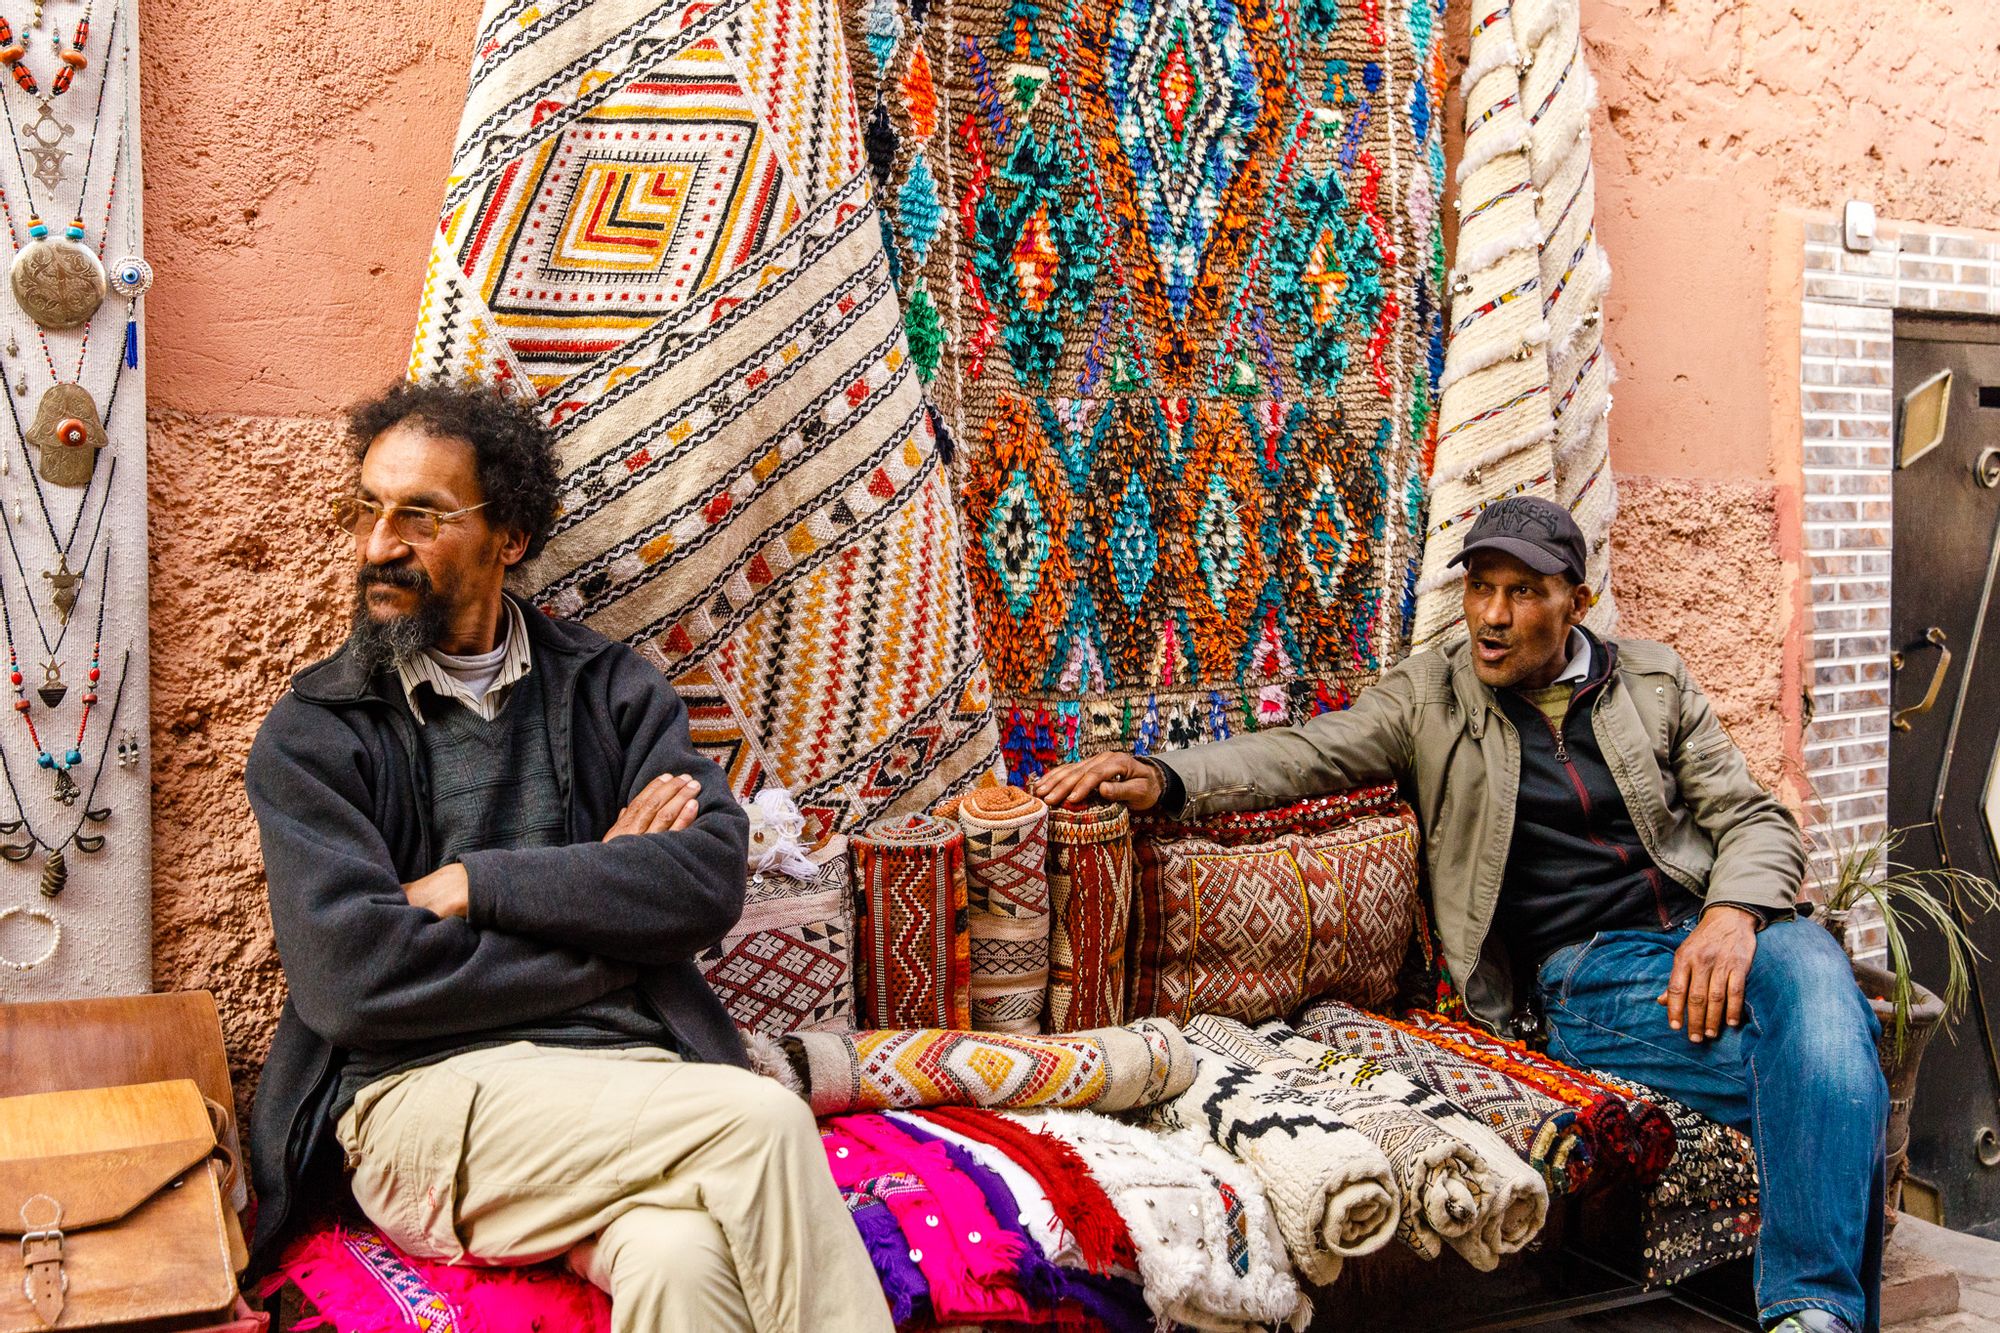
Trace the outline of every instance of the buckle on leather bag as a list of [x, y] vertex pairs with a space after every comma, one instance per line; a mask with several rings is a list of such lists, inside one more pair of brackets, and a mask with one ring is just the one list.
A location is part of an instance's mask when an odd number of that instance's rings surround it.
[[[62, 1205], [45, 1195], [35, 1195], [20, 1210], [23, 1225], [32, 1228], [24, 1231], [20, 1243], [23, 1267], [23, 1294], [45, 1326], [53, 1326], [61, 1316], [69, 1286], [68, 1276], [63, 1267], [64, 1233], [58, 1228], [62, 1217]], [[30, 1207], [38, 1200], [46, 1202], [52, 1215], [48, 1223], [37, 1226], [29, 1217]]]

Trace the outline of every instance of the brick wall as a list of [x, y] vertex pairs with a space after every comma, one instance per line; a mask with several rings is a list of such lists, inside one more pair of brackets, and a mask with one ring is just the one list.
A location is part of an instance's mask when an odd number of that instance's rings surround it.
[[[1972, 232], [1883, 223], [1871, 253], [1846, 251], [1837, 221], [1817, 219], [1806, 225], [1801, 341], [1801, 400], [1803, 415], [1803, 555], [1811, 604], [1806, 670], [1812, 713], [1802, 739], [1806, 774], [1819, 801], [1812, 827], [1815, 872], [1823, 873], [1837, 847], [1877, 837], [1886, 830], [1890, 703], [1890, 609], [1892, 538], [1893, 318], [1896, 310], [2000, 314], [2000, 238]], [[1866, 956], [1883, 948], [1880, 921], [1862, 920], [1850, 924], [1850, 946]]]

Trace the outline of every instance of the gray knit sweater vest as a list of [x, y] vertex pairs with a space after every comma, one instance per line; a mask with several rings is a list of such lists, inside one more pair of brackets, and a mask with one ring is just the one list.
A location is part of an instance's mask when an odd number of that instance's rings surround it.
[[485, 850], [556, 846], [567, 840], [565, 812], [551, 754], [548, 718], [540, 674], [532, 669], [512, 686], [500, 712], [490, 723], [456, 701], [432, 696], [422, 703], [425, 724], [417, 729], [429, 768], [436, 865], [441, 867], [468, 853]]

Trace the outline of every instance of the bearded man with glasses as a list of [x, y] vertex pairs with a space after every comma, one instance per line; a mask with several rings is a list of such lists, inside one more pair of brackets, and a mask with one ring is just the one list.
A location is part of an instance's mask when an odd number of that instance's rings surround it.
[[684, 707], [662, 675], [629, 648], [542, 613], [503, 591], [507, 571], [539, 551], [557, 512], [558, 478], [551, 436], [530, 405], [483, 387], [407, 383], [356, 409], [350, 419], [359, 477], [331, 510], [357, 561], [351, 634], [336, 655], [301, 672], [262, 725], [245, 773], [259, 826], [275, 935], [290, 992], [256, 1098], [257, 1255], [268, 1259], [309, 1192], [338, 1189], [343, 1165], [356, 1202], [394, 1243], [419, 1258], [481, 1264], [530, 1263], [558, 1256], [612, 1294], [613, 1329], [884, 1330], [892, 1327], [872, 1266], [827, 1170], [814, 1121], [802, 1100], [746, 1070], [743, 1043], [691, 960], [738, 920], [746, 878], [747, 822], [718, 767], [692, 748]]

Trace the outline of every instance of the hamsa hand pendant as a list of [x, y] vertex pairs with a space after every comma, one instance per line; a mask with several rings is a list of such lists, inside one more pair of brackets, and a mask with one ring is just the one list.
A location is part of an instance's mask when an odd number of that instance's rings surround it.
[[87, 487], [93, 477], [97, 452], [109, 443], [96, 406], [89, 393], [78, 384], [58, 382], [42, 394], [33, 424], [25, 431], [26, 441], [40, 450], [39, 474], [52, 485], [68, 487]]

